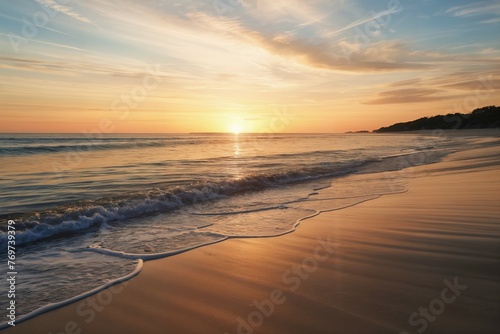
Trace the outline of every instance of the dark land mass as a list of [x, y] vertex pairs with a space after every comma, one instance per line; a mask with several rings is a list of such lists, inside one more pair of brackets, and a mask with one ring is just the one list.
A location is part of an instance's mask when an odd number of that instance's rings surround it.
[[415, 120], [407, 122], [397, 123], [387, 127], [383, 127], [372, 132], [378, 133], [425, 130], [446, 129], [473, 129], [496, 128], [500, 127], [500, 107], [496, 106], [485, 106], [487, 107], [478, 108], [467, 114], [455, 113], [456, 114], [439, 115], [431, 117], [425, 117]]

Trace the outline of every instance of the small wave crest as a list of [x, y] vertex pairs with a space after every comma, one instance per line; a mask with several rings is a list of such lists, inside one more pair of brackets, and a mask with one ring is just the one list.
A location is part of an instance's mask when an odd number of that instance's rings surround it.
[[164, 141], [158, 140], [136, 141], [118, 142], [120, 141], [108, 141], [91, 140], [87, 141], [74, 143], [70, 142], [64, 145], [52, 145], [48, 144], [36, 145], [20, 145], [0, 147], [0, 156], [15, 155], [28, 155], [39, 154], [69, 152], [77, 151], [80, 152], [86, 152], [102, 150], [121, 149], [146, 148], [149, 147], [162, 147], [168, 144]]
[[[66, 206], [34, 213], [20, 214], [16, 217], [9, 215], [9, 219], [15, 219], [18, 230], [16, 240], [19, 245], [66, 234], [86, 233], [91, 227], [114, 221], [123, 220], [143, 216], [147, 216], [170, 211], [185, 205], [200, 204], [245, 192], [261, 190], [272, 187], [277, 187], [293, 183], [314, 180], [320, 178], [338, 176], [355, 171], [355, 166], [360, 164], [349, 165], [341, 165], [336, 168], [312, 168], [300, 170], [284, 171], [279, 173], [254, 175], [238, 179], [222, 180], [218, 182], [205, 182], [182, 187], [163, 189], [152, 189], [146, 192], [129, 193], [125, 195], [106, 198], [93, 201], [76, 202]], [[0, 245], [5, 245], [7, 241], [6, 226], [0, 226]]]

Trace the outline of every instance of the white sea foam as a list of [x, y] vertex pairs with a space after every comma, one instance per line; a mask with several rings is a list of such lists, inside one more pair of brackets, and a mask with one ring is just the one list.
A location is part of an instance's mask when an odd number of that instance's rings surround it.
[[[135, 268], [131, 273], [127, 275], [109, 282], [94, 289], [57, 303], [51, 303], [38, 308], [30, 313], [18, 317], [15, 321], [16, 324], [27, 320], [47, 312], [64, 306], [70, 304], [88, 297], [98, 293], [112, 286], [129, 280], [137, 275], [142, 271], [143, 265], [143, 260], [139, 258], [137, 264]], [[4, 329], [11, 326], [6, 322], [0, 324], [0, 330]]]

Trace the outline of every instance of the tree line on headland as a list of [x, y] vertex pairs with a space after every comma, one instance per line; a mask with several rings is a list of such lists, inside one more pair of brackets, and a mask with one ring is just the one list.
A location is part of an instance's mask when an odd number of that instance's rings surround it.
[[372, 131], [376, 133], [410, 131], [444, 129], [472, 129], [495, 128], [500, 127], [500, 107], [496, 106], [486, 106], [474, 110], [470, 113], [466, 114], [456, 113], [455, 114], [439, 115], [431, 117], [424, 117], [413, 121], [398, 123]]

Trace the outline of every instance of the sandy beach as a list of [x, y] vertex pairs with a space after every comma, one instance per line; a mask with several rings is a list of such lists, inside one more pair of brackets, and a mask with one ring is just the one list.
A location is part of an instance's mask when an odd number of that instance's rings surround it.
[[[254, 239], [235, 239], [204, 247], [172, 257], [146, 262], [143, 270], [136, 278], [93, 296], [19, 324], [4, 331], [5, 334], [24, 333], [109, 333], [357, 333], [496, 333], [500, 327], [500, 206], [500, 145], [487, 145], [483, 148], [451, 154], [443, 162], [411, 168], [407, 193], [384, 196], [346, 209], [324, 213], [304, 221], [295, 232], [281, 237]], [[362, 180], [364, 175], [354, 175]]]

